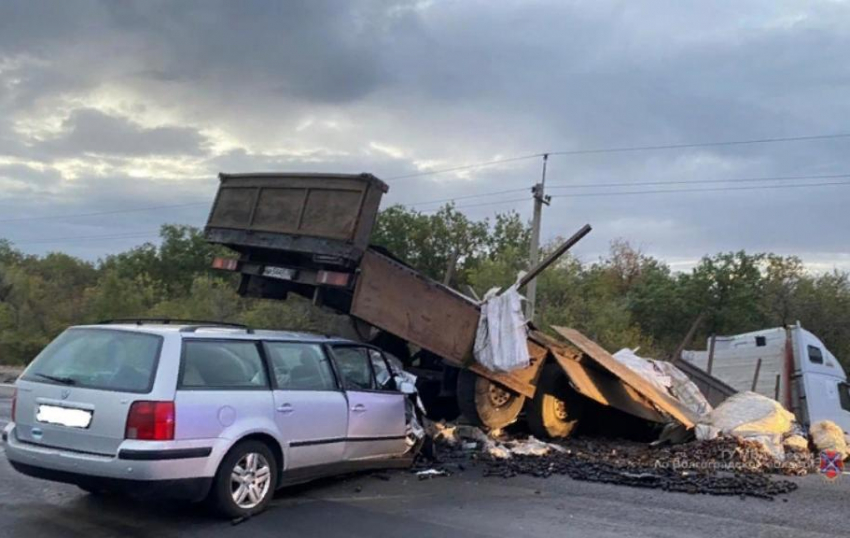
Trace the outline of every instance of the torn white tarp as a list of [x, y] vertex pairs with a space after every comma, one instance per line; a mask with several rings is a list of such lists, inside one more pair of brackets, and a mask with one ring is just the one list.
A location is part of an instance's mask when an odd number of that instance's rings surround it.
[[637, 355], [630, 349], [623, 349], [612, 355], [615, 359], [651, 383], [658, 389], [669, 394], [689, 409], [699, 416], [712, 411], [712, 407], [700, 390], [690, 379], [687, 375], [670, 362], [644, 358]]
[[499, 295], [496, 287], [486, 294], [482, 303], [474, 350], [474, 355], [477, 362], [491, 371], [507, 372], [530, 366], [527, 339], [528, 335], [526, 321], [522, 311], [521, 297], [515, 285]]

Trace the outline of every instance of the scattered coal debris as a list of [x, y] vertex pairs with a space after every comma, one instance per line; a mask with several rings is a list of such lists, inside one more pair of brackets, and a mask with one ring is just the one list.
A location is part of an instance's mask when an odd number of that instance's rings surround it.
[[773, 500], [775, 496], [792, 492], [798, 485], [791, 481], [771, 478], [770, 473], [800, 474], [808, 469], [810, 457], [804, 462], [778, 463], [755, 443], [732, 438], [721, 439], [654, 448], [647, 445], [626, 441], [611, 441], [583, 439], [571, 440], [561, 445], [565, 450], [553, 451], [543, 456], [514, 455], [509, 458], [482, 457], [486, 461], [485, 476], [507, 478], [523, 475], [547, 478], [553, 475], [565, 475], [576, 480], [589, 481], [696, 494], [732, 495]]
[[733, 437], [721, 437], [713, 440], [693, 441], [688, 443], [655, 447], [645, 444], [622, 440], [586, 439], [569, 440], [560, 446], [582, 459], [601, 460], [612, 462], [620, 466], [632, 465], [642, 467], [666, 467], [687, 471], [726, 471], [747, 474], [761, 474], [804, 475], [816, 469], [816, 461], [808, 451], [786, 451], [785, 461], [779, 461], [763, 449], [762, 445], [756, 442]]
[[[451, 442], [439, 437], [435, 438], [430, 435], [409, 472], [418, 476], [421, 480], [433, 478], [450, 476], [457, 472], [463, 472], [470, 466], [476, 465], [480, 455], [479, 450], [483, 449], [478, 442]], [[481, 437], [487, 437], [482, 432]]]
[[484, 476], [507, 478], [524, 475], [546, 478], [555, 475], [566, 475], [573, 479], [696, 494], [729, 495], [770, 499], [797, 490], [797, 484], [788, 480], [778, 479], [771, 475], [804, 475], [816, 469], [816, 462], [809, 451], [786, 450], [786, 459], [780, 463], [756, 442], [730, 437], [674, 445], [660, 446], [620, 439], [613, 440], [593, 437], [572, 439], [549, 445], [552, 449], [544, 454], [524, 454], [522, 441], [508, 440], [472, 443], [468, 442], [436, 442], [427, 457], [421, 457], [411, 472], [418, 473], [428, 469], [441, 471], [440, 476], [461, 472], [469, 466], [484, 465]]

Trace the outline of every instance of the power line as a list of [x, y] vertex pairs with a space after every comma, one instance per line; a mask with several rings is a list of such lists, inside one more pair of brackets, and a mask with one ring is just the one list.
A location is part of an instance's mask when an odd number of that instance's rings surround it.
[[9, 242], [15, 245], [34, 244], [40, 244], [57, 243], [69, 241], [83, 240], [87, 241], [94, 240], [124, 239], [159, 236], [159, 232], [138, 232], [134, 233], [98, 235], [51, 238], [23, 241], [19, 241], [9, 240]]
[[[789, 137], [780, 137], [732, 141], [723, 141], [660, 145], [601, 148], [547, 152], [548, 154], [561, 156], [591, 154], [614, 153], [726, 146], [763, 144], [772, 143], [823, 140], [850, 138], [850, 133], [838, 133], [833, 134]], [[209, 201], [192, 203], [154, 206], [95, 212], [0, 219], [0, 223], [80, 218], [128, 213], [180, 208], [204, 205], [209, 205]], [[385, 178], [386, 182], [472, 169], [543, 157], [546, 153], [531, 154], [476, 163]], [[731, 180], [717, 180], [670, 182], [655, 182], [624, 184], [619, 183], [588, 185], [553, 185], [553, 188], [612, 187], [627, 186], [644, 186], [665, 184], [706, 183], [717, 183], [737, 181], [760, 181], [794, 179], [810, 179], [850, 177], [850, 175], [836, 175], [834, 176], [803, 176], [783, 178], [758, 178]], [[411, 207], [493, 195], [524, 191], [525, 189], [512, 190], [427, 201], [410, 205]]]
[[[745, 190], [765, 190], [837, 186], [845, 186], [850, 185], [850, 181], [842, 182], [829, 182], [789, 185], [760, 185], [729, 187], [721, 187], [690, 189], [672, 189], [591, 193], [579, 193], [556, 195], [552, 198], [590, 197], [597, 196], [620, 196], [677, 193], [736, 191]], [[57, 243], [69, 241], [82, 241], [128, 239], [147, 237], [159, 237], [159, 230], [149, 232], [135, 232], [123, 234], [114, 234], [64, 237], [22, 241], [9, 241], [15, 245]], [[516, 198], [514, 199], [500, 200], [480, 203], [459, 205], [455, 209], [460, 209], [522, 202], [526, 202], [528, 198]]]
[[833, 179], [844, 178], [850, 177], [850, 174], [833, 174], [831, 175], [793, 176], [779, 176], [769, 177], [747, 178], [716, 179], [710, 180], [687, 180], [665, 181], [648, 182], [596, 183], [575, 184], [557, 183], [549, 186], [550, 188], [557, 189], [606, 187], [622, 187], [645, 186], [703, 184], [731, 183], [781, 181], [798, 180]]
[[476, 163], [437, 170], [426, 171], [391, 177], [383, 179], [388, 182], [425, 176], [472, 169], [525, 160], [541, 157], [542, 153], [533, 154], [520, 156]]
[[[524, 202], [528, 201], [528, 198], [515, 198], [517, 199], [502, 200], [487, 202], [454, 206], [454, 209], [461, 209], [478, 207], [496, 205], [509, 203]], [[426, 210], [425, 212], [435, 212], [439, 210], [439, 208]]]
[[198, 202], [192, 203], [131, 208], [127, 209], [95, 212], [74, 214], [50, 215], [45, 216], [23, 217], [4, 219], [0, 219], [0, 223], [28, 221], [49, 220], [87, 217], [107, 215], [120, 214], [131, 212], [140, 212], [167, 209], [175, 209], [179, 208], [203, 205], [209, 205], [209, 202]]
[[[671, 185], [708, 184], [782, 181], [850, 178], [850, 174], [830, 174], [828, 175], [790, 176], [782, 176], [747, 178], [737, 178], [702, 180], [687, 180], [640, 182], [598, 183], [583, 183], [575, 184], [557, 183], [548, 185], [549, 188], [556, 189], [625, 187]], [[529, 191], [529, 188], [507, 190], [469, 195], [405, 204], [408, 207], [414, 207], [490, 196]], [[489, 205], [489, 203], [475, 205]], [[498, 201], [492, 204], [502, 203]], [[468, 204], [462, 207], [469, 207]]]
[[467, 195], [422, 202], [416, 202], [412, 204], [409, 204], [409, 207], [413, 207], [438, 203], [451, 202], [468, 199], [498, 195], [511, 193], [524, 192], [529, 191], [531, 188], [518, 188], [520, 189], [515, 189], [477, 194]]
[[[850, 185], [850, 181], [845, 182], [832, 182], [814, 183], [794, 185], [760, 185], [733, 187], [724, 187], [689, 189], [670, 189], [635, 191], [625, 191], [590, 193], [580, 193], [553, 195], [552, 198], [591, 197], [610, 196], [621, 196], [654, 194], [675, 193], [708, 192], [716, 192], [742, 190], [769, 190], [789, 188], [796, 188], [817, 187]], [[466, 204], [455, 206], [455, 209], [461, 209], [520, 202], [527, 202], [527, 198], [512, 199], [470, 204]], [[428, 211], [438, 211], [435, 209]]]
[[546, 154], [553, 156], [563, 156], [618, 153], [683, 149], [703, 147], [720, 147], [806, 141], [829, 140], [850, 138], [850, 133], [836, 133], [830, 134], [788, 137], [777, 137], [745, 140], [704, 142], [660, 145], [633, 146], [581, 149], [544, 152], [524, 155], [508, 158], [486, 161], [453, 167], [420, 172], [386, 178], [387, 182], [478, 168], [542, 157]]
[[746, 145], [752, 145], [772, 143], [806, 141], [838, 139], [850, 138], [850, 133], [837, 133], [833, 134], [790, 137], [781, 137], [745, 140], [731, 141], [723, 141], [677, 144], [621, 147], [577, 150], [559, 151], [548, 152], [549, 155], [576, 155], [610, 153], [616, 153], [695, 148], [700, 147], [712, 147]]
[[[813, 176], [782, 176], [717, 179], [707, 179], [672, 181], [646, 181], [627, 183], [577, 183], [573, 184], [563, 183], [555, 183], [548, 186], [553, 189], [579, 189], [599, 187], [645, 187], [657, 185], [692, 185], [719, 183], [738, 183], [772, 181], [785, 181], [848, 178], [850, 174], [826, 174]], [[520, 189], [512, 189], [501, 191], [490, 192], [430, 200], [426, 202], [415, 202], [411, 204], [401, 204], [410, 207], [417, 207], [434, 204], [494, 196], [529, 191], [528, 187]]]
[[[712, 147], [806, 141], [839, 139], [850, 138], [850, 133], [831, 134], [789, 137], [780, 137], [731, 141], [723, 141], [677, 144], [602, 148], [544, 152], [481, 162], [464, 165], [385, 178], [386, 182], [473, 169], [538, 158], [547, 155], [560, 156], [647, 151], [694, 148], [699, 147]], [[54, 215], [0, 219], [0, 223], [92, 217], [97, 216], [180, 208], [203, 205], [210, 205], [208, 201], [182, 204], [154, 206], [107, 211], [73, 214]], [[418, 203], [413, 205], [423, 205], [512, 192], [520, 192], [520, 188], [513, 191], [502, 191], [498, 193], [486, 193]], [[850, 177], [842, 175], [837, 177]]]
[[850, 185], [850, 181], [845, 182], [829, 182], [808, 184], [790, 185], [762, 185], [731, 187], [721, 187], [690, 189], [669, 189], [659, 190], [637, 191], [604, 192], [596, 193], [579, 193], [556, 195], [552, 198], [590, 197], [611, 196], [643, 195], [648, 194], [677, 193], [708, 192], [751, 190], [768, 190], [832, 186]]

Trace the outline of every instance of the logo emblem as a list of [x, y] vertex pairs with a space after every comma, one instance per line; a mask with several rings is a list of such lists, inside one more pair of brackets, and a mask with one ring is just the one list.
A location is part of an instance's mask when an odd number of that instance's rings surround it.
[[830, 480], [834, 480], [842, 475], [844, 468], [844, 464], [842, 454], [836, 451], [830, 450], [821, 451], [820, 458], [820, 462], [819, 467], [820, 473]]
[[68, 398], [70, 395], [70, 390], [68, 389], [63, 389], [60, 394], [61, 399], [64, 400], [68, 399]]

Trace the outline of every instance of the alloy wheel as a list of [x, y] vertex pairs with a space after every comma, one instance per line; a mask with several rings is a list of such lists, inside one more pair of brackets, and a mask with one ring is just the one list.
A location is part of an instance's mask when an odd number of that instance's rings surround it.
[[239, 508], [248, 510], [254, 508], [262, 503], [269, 491], [271, 483], [271, 468], [268, 461], [262, 454], [252, 452], [246, 454], [238, 461], [231, 474], [231, 494], [234, 502]]

